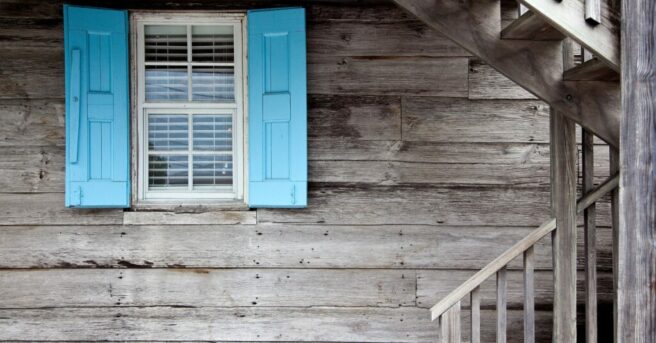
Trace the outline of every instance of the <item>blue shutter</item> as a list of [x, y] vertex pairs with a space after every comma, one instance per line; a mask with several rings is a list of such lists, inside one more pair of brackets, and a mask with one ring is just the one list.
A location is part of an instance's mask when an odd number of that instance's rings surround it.
[[307, 206], [307, 123], [305, 13], [303, 8], [279, 9], [249, 11], [248, 16], [249, 138], [249, 207], [270, 207], [293, 208]]
[[67, 207], [84, 207], [91, 208], [112, 207], [116, 208], [129, 207], [130, 199], [129, 145], [128, 56], [128, 31], [127, 12], [123, 11], [64, 6], [66, 102], [66, 176], [65, 203]]

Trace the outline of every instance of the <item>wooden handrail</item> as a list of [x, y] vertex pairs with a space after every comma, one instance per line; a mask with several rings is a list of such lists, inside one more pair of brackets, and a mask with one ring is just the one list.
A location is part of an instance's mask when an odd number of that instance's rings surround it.
[[[482, 269], [471, 277], [439, 302], [430, 309], [432, 320], [438, 319], [441, 315], [482, 283], [501, 269], [556, 228], [556, 219], [552, 217], [496, 258]], [[609, 178], [603, 183], [577, 201], [577, 212], [581, 212], [617, 186], [619, 182], [619, 174]]]

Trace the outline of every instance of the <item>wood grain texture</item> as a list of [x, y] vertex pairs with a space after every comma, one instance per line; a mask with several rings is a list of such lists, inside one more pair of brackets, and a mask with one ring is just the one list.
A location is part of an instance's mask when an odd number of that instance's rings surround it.
[[576, 338], [576, 244], [577, 240], [576, 219], [577, 215], [576, 204], [576, 186], [577, 182], [576, 173], [576, 154], [575, 123], [557, 111], [552, 110], [550, 120], [552, 183], [552, 214], [556, 221], [557, 228], [552, 234], [554, 273], [554, 325], [553, 329], [554, 341], [559, 342], [574, 342]]
[[427, 98], [411, 97], [404, 100], [402, 109], [403, 113], [403, 139], [409, 141], [468, 142], [548, 142], [548, 107], [538, 101], [490, 100], [473, 101], [464, 99], [434, 98]]
[[13, 225], [86, 225], [121, 224], [123, 220], [123, 209], [72, 209], [64, 207], [64, 197], [63, 193], [7, 193], [0, 196], [0, 226]]
[[59, 46], [55, 48], [6, 48], [0, 49], [0, 58], [3, 62], [0, 78], [0, 99], [20, 99], [43, 98], [53, 98], [62, 99], [64, 95], [63, 47]]
[[497, 328], [496, 343], [507, 343], [507, 271], [505, 267], [502, 267], [496, 274], [496, 300], [497, 322]]
[[[158, 226], [26, 226], [6, 226], [1, 228], [3, 238], [0, 242], [0, 268], [135, 268], [142, 267], [167, 268], [390, 268], [479, 269], [515, 242], [525, 236], [532, 229], [517, 227], [453, 227], [373, 225], [355, 226], [293, 225], [259, 224], [255, 226], [227, 225], [198, 225], [182, 227], [172, 225]], [[549, 241], [536, 247], [536, 269], [550, 268], [551, 262]], [[521, 263], [512, 263], [511, 268], [521, 268]]]
[[536, 0], [520, 0], [520, 2], [537, 14], [541, 16], [565, 35], [570, 37], [607, 63], [616, 71], [620, 71], [620, 55], [619, 40], [620, 36], [618, 28], [613, 21], [604, 21], [603, 25], [590, 25], [585, 20], [585, 10], [583, 1], [576, 1], [556, 2]]
[[441, 339], [443, 343], [461, 343], [461, 309], [460, 302], [457, 302], [440, 317], [440, 333]]
[[60, 146], [45, 146], [41, 147], [27, 146], [10, 146], [2, 148], [2, 154], [0, 154], [0, 192], [56, 192], [60, 193], [64, 191], [64, 148]]
[[360, 96], [338, 95], [310, 95], [308, 101], [308, 137], [319, 139], [346, 139], [369, 140], [401, 140], [401, 98], [397, 96]]
[[178, 213], [171, 211], [126, 211], [123, 215], [123, 224], [126, 225], [233, 225], [237, 224], [250, 225], [256, 224], [256, 211], [239, 211], [219, 210], [211, 211], [207, 210], [199, 213]]
[[477, 58], [470, 58], [469, 68], [469, 89], [468, 98], [473, 99], [537, 99], [537, 97], [515, 83], [489, 65]]
[[471, 306], [470, 315], [470, 337], [471, 343], [480, 343], [481, 326], [480, 319], [480, 288], [475, 288], [470, 294], [470, 308]]
[[622, 41], [621, 45], [622, 65], [622, 111], [620, 157], [619, 225], [618, 270], [618, 329], [617, 342], [656, 342], [656, 78], [656, 33], [654, 29], [656, 25], [656, 2], [643, 0], [624, 0], [622, 4]]
[[330, 20], [323, 21], [309, 25], [307, 35], [308, 53], [341, 56], [431, 56], [438, 57], [456, 56], [458, 57], [471, 55], [452, 41], [415, 19], [416, 20], [392, 21], [370, 21], [364, 22], [360, 21]]
[[572, 68], [566, 70], [563, 74], [563, 79], [567, 81], [619, 81], [619, 74], [615, 71], [608, 67], [608, 65], [596, 58], [592, 58]]
[[[597, 311], [597, 287], [596, 228], [596, 205], [592, 204], [584, 210], [584, 243], [585, 265], [585, 317], [586, 339], [586, 343], [596, 343], [598, 330], [597, 325], [598, 320]], [[583, 128], [582, 137], [582, 165], [583, 169], [582, 182], [583, 193], [586, 194], [593, 190], [594, 168], [594, 138], [593, 134]]]
[[501, 39], [534, 40], [551, 40], [558, 41], [563, 39], [566, 37], [541, 17], [528, 10], [501, 31]]
[[[524, 317], [524, 343], [535, 343], [535, 274], [534, 270], [535, 258], [535, 248], [530, 246], [523, 254], [523, 291], [524, 301], [523, 305]], [[547, 275], [551, 276], [553, 275], [549, 274]]]
[[305, 307], [314, 306], [389, 307], [414, 306], [416, 282], [415, 272], [411, 270], [287, 269], [87, 269], [47, 269], [35, 270], [0, 271], [0, 308], [33, 308], [35, 303], [42, 307], [180, 306], [191, 307], [285, 307], [290, 306]]
[[379, 95], [399, 95], [467, 97], [468, 58], [385, 57], [381, 58], [373, 57], [344, 57], [315, 54], [308, 56], [308, 93], [313, 94], [356, 94]]
[[[56, 340], [98, 341], [106, 340], [125, 341], [300, 341], [325, 342], [337, 341], [358, 342], [433, 342], [437, 337], [437, 329], [431, 325], [424, 309], [410, 308], [325, 307], [235, 308], [211, 307], [194, 308], [174, 307], [117, 307], [113, 308], [68, 308], [17, 310], [0, 310], [0, 340], [22, 340], [26, 332], [30, 333], [30, 338], [37, 341]], [[84, 329], [80, 330], [80, 323], [84, 323]]]
[[529, 41], [512, 41], [500, 39], [499, 10], [499, 2], [490, 0], [470, 2], [463, 2], [455, 0], [427, 1], [395, 0], [396, 3], [429, 25], [455, 41], [481, 59], [570, 118], [590, 129], [612, 145], [617, 146], [619, 141], [619, 90], [617, 86], [609, 84], [571, 83], [562, 82], [562, 48], [559, 42]]
[[65, 142], [64, 117], [64, 99], [34, 100], [26, 99], [0, 99], [0, 146], [50, 146], [54, 145], [63, 146]]

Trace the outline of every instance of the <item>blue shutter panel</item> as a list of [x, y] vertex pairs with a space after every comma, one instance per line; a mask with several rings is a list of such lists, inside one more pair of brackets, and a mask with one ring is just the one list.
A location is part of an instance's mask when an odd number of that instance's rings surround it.
[[66, 186], [65, 203], [67, 207], [80, 207], [93, 208], [112, 207], [116, 208], [129, 207], [130, 198], [129, 146], [128, 53], [128, 31], [127, 12], [123, 11], [78, 7], [65, 5], [64, 10], [65, 40], [66, 114]]
[[293, 208], [307, 206], [307, 107], [305, 21], [305, 13], [303, 8], [287, 8], [283, 9], [259, 10], [248, 11], [249, 138], [249, 207], [270, 207]]

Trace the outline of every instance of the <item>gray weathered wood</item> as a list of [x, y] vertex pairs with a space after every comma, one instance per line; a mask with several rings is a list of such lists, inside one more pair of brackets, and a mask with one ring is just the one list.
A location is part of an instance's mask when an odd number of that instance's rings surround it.
[[2, 152], [0, 155], [0, 192], [64, 192], [64, 159], [65, 151], [63, 147], [59, 146], [44, 146], [40, 147], [32, 146], [9, 146], [1, 148]]
[[62, 99], [64, 95], [63, 46], [53, 48], [6, 48], [0, 49], [0, 58], [3, 62], [2, 71], [0, 75], [0, 99], [12, 99], [53, 98]]
[[469, 89], [468, 97], [471, 99], [493, 99], [497, 100], [502, 99], [537, 99], [537, 97], [503, 75], [489, 65], [476, 58], [470, 58]]
[[[596, 249], [596, 204], [592, 204], [584, 210], [584, 242], [585, 264], [585, 298], [586, 308], [585, 312], [586, 338], [587, 343], [597, 343], [597, 274], [596, 270], [597, 266]], [[583, 153], [582, 157], [583, 177], [583, 193], [585, 194], [593, 190], [594, 168], [594, 151], [593, 134], [583, 128], [582, 137], [582, 147]]]
[[[619, 311], [618, 307], [619, 281], [619, 241], [620, 237], [619, 230], [619, 221], [620, 201], [619, 186], [610, 193], [611, 205], [612, 251], [613, 291], [613, 332], [618, 333], [618, 315]], [[610, 173], [615, 174], [620, 172], [620, 163], [619, 150], [613, 147], [609, 147], [609, 167]], [[618, 342], [616, 334], [613, 341]]]
[[497, 316], [497, 328], [496, 343], [506, 343], [507, 339], [507, 278], [506, 274], [507, 272], [505, 267], [503, 267], [496, 273], [497, 281], [497, 300], [496, 304]]
[[559, 42], [529, 41], [513, 41], [501, 40], [499, 36], [499, 2], [490, 0], [467, 2], [452, 0], [429, 1], [395, 0], [395, 2], [426, 23], [465, 48], [511, 79], [551, 105], [555, 109], [589, 129], [614, 146], [618, 145], [619, 121], [620, 113], [618, 85], [583, 82], [562, 82], [562, 49]]
[[416, 280], [414, 271], [406, 270], [291, 269], [84, 269], [6, 270], [0, 271], [0, 308], [32, 308], [37, 304], [41, 307], [101, 307], [126, 306], [251, 307], [317, 306], [386, 307], [413, 306], [415, 299]]
[[574, 67], [575, 68], [566, 69], [563, 75], [563, 79], [567, 81], [619, 81], [619, 74], [610, 68], [603, 62], [596, 58], [592, 58]]
[[601, 0], [584, 0], [585, 10], [584, 16], [586, 21], [590, 24], [595, 25], [601, 23]]
[[0, 99], [0, 146], [55, 146], [53, 145], [63, 146], [65, 142], [64, 135], [64, 99], [35, 100], [25, 99]]
[[558, 41], [564, 39], [564, 35], [541, 17], [530, 11], [527, 11], [501, 31], [501, 38], [504, 39], [531, 40], [553, 40]]
[[365, 21], [343, 20], [324, 20], [308, 26], [307, 38], [308, 54], [322, 54], [342, 56], [433, 56], [438, 57], [469, 56], [470, 54], [450, 40], [416, 20], [403, 20], [393, 21], [387, 20], [375, 21], [371, 20]]
[[128, 211], [123, 213], [123, 224], [126, 225], [227, 225], [242, 224], [251, 225], [256, 224], [256, 211], [239, 211], [216, 210], [214, 211], [206, 211], [198, 213], [178, 213], [171, 211]]
[[401, 99], [397, 96], [374, 96], [324, 95], [308, 95], [308, 137], [325, 139], [330, 138], [368, 140], [401, 140]]
[[468, 63], [467, 57], [442, 58], [416, 57], [395, 57], [391, 58], [363, 57], [345, 57], [316, 54], [308, 56], [308, 93], [313, 94], [336, 94], [401, 95], [467, 97]]
[[575, 123], [558, 112], [552, 110], [550, 123], [552, 170], [552, 209], [556, 222], [557, 229], [553, 231], [554, 295], [554, 342], [574, 342], [576, 338], [576, 249], [577, 245], [576, 218], [577, 211], [576, 206], [576, 157]]
[[602, 25], [591, 26], [585, 21], [586, 15], [584, 4], [580, 1], [567, 1], [563, 2], [534, 0], [521, 0], [519, 1], [537, 14], [541, 16], [564, 34], [570, 37], [602, 59], [611, 66], [614, 70], [620, 71], [619, 28], [614, 26], [612, 21], [607, 22]]
[[0, 226], [13, 225], [86, 225], [121, 224], [123, 220], [123, 209], [73, 209], [64, 207], [64, 193], [8, 193], [0, 195]]
[[[472, 101], [463, 99], [431, 98], [422, 98], [414, 97], [404, 99], [402, 108], [403, 112], [402, 123], [403, 139], [410, 141], [471, 142], [548, 142], [548, 106], [539, 101], [489, 100]], [[454, 126], [445, 123], [460, 123]]]
[[617, 342], [656, 342], [656, 97], [656, 4], [649, 0], [624, 0], [622, 4], [622, 37], [621, 41], [622, 69], [622, 108], [620, 156], [620, 188], [618, 268], [618, 319]]
[[443, 343], [460, 343], [461, 339], [461, 323], [460, 319], [461, 313], [460, 308], [461, 308], [459, 301], [448, 310], [440, 317], [440, 322], [441, 338]]
[[534, 275], [535, 253], [534, 247], [530, 247], [524, 252], [523, 256], [524, 274], [523, 272], [524, 299], [524, 343], [535, 343], [535, 279]]
[[[477, 270], [529, 233], [533, 228], [511, 227], [454, 227], [374, 225], [348, 226], [259, 224], [255, 226], [209, 225], [177, 226], [173, 225], [155, 226], [32, 226], [3, 226], [0, 244], [0, 268], [123, 268], [127, 267], [232, 268], [417, 268]], [[551, 268], [549, 242], [536, 246], [536, 268]], [[449, 284], [441, 291], [448, 292], [458, 284]], [[516, 269], [522, 266], [514, 262], [511, 267]], [[469, 276], [465, 274], [459, 283]]]
[[197, 308], [173, 307], [76, 308], [16, 309], [0, 310], [0, 340], [24, 340], [28, 332], [31, 341], [60, 341], [64, 340], [85, 341], [239, 341], [253, 342], [257, 341], [362, 342], [434, 342], [437, 337], [437, 331], [427, 318], [425, 310], [408, 307], [387, 308], [365, 307], [263, 307], [241, 308], [208, 306]]
[[470, 308], [471, 306], [470, 315], [470, 339], [471, 343], [480, 343], [481, 328], [480, 308], [480, 302], [481, 304], [480, 295], [480, 287], [476, 287], [470, 294]]

